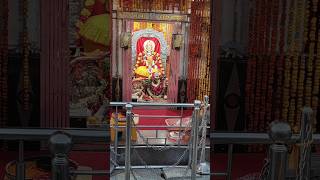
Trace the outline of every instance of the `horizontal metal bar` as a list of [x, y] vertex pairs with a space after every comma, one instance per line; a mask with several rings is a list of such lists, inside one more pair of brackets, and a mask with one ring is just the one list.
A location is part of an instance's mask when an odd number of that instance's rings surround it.
[[[268, 137], [270, 136], [266, 133], [220, 133], [216, 132], [214, 133], [210, 133], [210, 140], [211, 144], [270, 144], [275, 143]], [[299, 140], [299, 135], [296, 134], [291, 136], [293, 137], [286, 143], [291, 144], [296, 144]], [[313, 137], [313, 143], [316, 144], [320, 144], [320, 134], [314, 134]]]
[[[227, 173], [217, 172], [215, 173], [210, 173], [210, 175], [215, 176], [227, 176], [228, 174]], [[209, 174], [208, 173], [208, 175], [209, 175]]]
[[[136, 128], [193, 128], [190, 126], [150, 126], [142, 125], [133, 126]], [[127, 126], [116, 126], [112, 125], [109, 127], [114, 128], [124, 128]], [[210, 126], [207, 126], [207, 129], [210, 129]]]
[[[172, 166], [168, 166], [162, 165], [164, 166], [149, 165], [151, 166], [147, 165], [149, 166], [131, 166], [132, 169], [147, 169], [145, 168], [150, 169], [155, 169], [168, 168], [172, 168]], [[118, 166], [114, 168], [117, 170], [122, 170], [126, 167], [122, 166]], [[186, 168], [189, 166], [173, 166], [176, 168]]]
[[70, 171], [71, 174], [78, 175], [87, 175], [102, 176], [109, 175], [110, 173], [110, 171], [106, 170], [73, 170], [75, 171]]
[[[174, 148], [178, 149], [179, 148], [183, 149], [188, 148], [190, 147], [186, 144], [180, 144], [180, 147], [177, 143], [176, 145], [174, 144], [160, 145], [156, 145], [156, 144], [154, 145], [150, 145], [154, 148], [160, 148], [168, 146], [173, 149]], [[145, 148], [151, 148], [150, 146], [142, 145], [132, 145], [132, 148], [138, 149], [142, 148], [140, 149]], [[118, 149], [125, 149], [125, 147], [123, 146], [118, 146]], [[206, 146], [205, 149], [210, 149], [210, 146]], [[113, 149], [113, 146], [109, 146], [112, 147]]]
[[0, 128], [0, 139], [5, 140], [28, 140], [32, 141], [43, 140], [48, 140], [49, 137], [54, 133], [58, 131], [62, 131], [66, 133], [71, 135], [73, 139], [73, 141], [82, 141], [89, 140], [92, 142], [106, 142], [106, 143], [110, 142], [110, 134], [109, 130], [105, 129], [101, 130], [91, 129], [40, 129], [23, 128], [19, 129], [7, 128]]
[[160, 106], [167, 107], [183, 107], [190, 108], [194, 107], [194, 104], [188, 103], [190, 104], [186, 103], [146, 103], [130, 102], [110, 102], [110, 104], [109, 105], [114, 107], [117, 106], [125, 106], [125, 105], [130, 103], [133, 107], [144, 107], [142, 106], [149, 107], [162, 107]]
[[[153, 126], [141, 125], [137, 125], [133, 127], [136, 128], [193, 128], [190, 126]], [[124, 128], [127, 126], [109, 126], [113, 128], [119, 127], [117, 128]]]
[[134, 115], [134, 117], [145, 118], [184, 118], [181, 116], [164, 116], [158, 115], [160, 116], [156, 115]]
[[165, 137], [161, 137], [163, 138], [159, 137], [145, 137], [148, 139], [168, 139]]

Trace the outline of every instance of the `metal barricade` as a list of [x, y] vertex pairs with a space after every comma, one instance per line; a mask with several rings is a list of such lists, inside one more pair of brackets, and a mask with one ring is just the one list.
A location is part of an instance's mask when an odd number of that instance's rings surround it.
[[[189, 159], [191, 172], [190, 176], [192, 180], [196, 179], [197, 170], [199, 161], [198, 160], [198, 155], [199, 145], [198, 147], [199, 139], [200, 117], [200, 110], [202, 105], [203, 105], [201, 101], [195, 100], [194, 104], [162, 103], [140, 103], [132, 102], [128, 103], [120, 102], [111, 102], [110, 105], [115, 108], [116, 112], [115, 113], [115, 125], [110, 127], [115, 129], [114, 144], [113, 151], [115, 159], [111, 161], [117, 165], [118, 150], [119, 146], [119, 141], [117, 133], [119, 128], [126, 128], [125, 157], [125, 176], [126, 180], [130, 180], [131, 168], [131, 150], [138, 147], [132, 144], [131, 145], [132, 125], [136, 128], [172, 128], [179, 129], [179, 134], [178, 143], [173, 148], [187, 148], [186, 151], [189, 150]], [[168, 108], [181, 108], [180, 116], [160, 116], [152, 115], [154, 116], [144, 115], [139, 115], [140, 117], [157, 118], [161, 117], [164, 118], [179, 118], [180, 120], [179, 126], [146, 126], [134, 125], [133, 120], [132, 109], [135, 107], [154, 107], [159, 108], [163, 107]], [[193, 108], [192, 125], [191, 127], [184, 126], [182, 123], [183, 113], [184, 108]], [[191, 139], [189, 142], [189, 147], [181, 144], [181, 132], [187, 128], [191, 128]], [[118, 107], [126, 107], [126, 126], [118, 126]], [[164, 149], [171, 146], [167, 145], [167, 141], [165, 138], [165, 144], [161, 145], [158, 145], [159, 150]], [[154, 130], [156, 131], [156, 135], [155, 139], [158, 138], [158, 130]], [[145, 138], [147, 139], [145, 143], [148, 144], [149, 138]], [[139, 129], [137, 130], [139, 135], [140, 135]], [[208, 102], [205, 104], [208, 106]], [[210, 128], [206, 126], [205, 128]], [[161, 167], [166, 167], [165, 165]], [[180, 163], [176, 163], [177, 165]], [[144, 139], [144, 137], [141, 138]]]
[[[299, 172], [296, 179], [311, 179], [311, 144], [320, 144], [320, 134], [312, 134], [313, 119], [312, 110], [309, 108], [304, 108], [302, 116], [302, 125], [300, 135], [295, 134], [291, 134], [291, 129], [289, 125], [283, 122], [275, 122], [271, 124], [270, 134], [262, 133], [210, 133], [211, 144], [270, 144], [269, 155], [269, 160], [266, 179], [271, 180], [286, 179], [287, 162], [288, 150], [286, 145], [295, 144], [301, 144], [301, 150]], [[0, 140], [19, 140], [19, 156], [17, 164], [16, 179], [21, 180], [25, 178], [24, 145], [24, 141], [33, 140], [41, 141], [45, 140], [49, 140], [50, 150], [53, 155], [52, 162], [52, 179], [66, 180], [70, 178], [70, 175], [109, 175], [108, 171], [99, 170], [89, 171], [77, 171], [79, 170], [70, 171], [68, 161], [68, 154], [72, 147], [72, 144], [86, 140], [109, 143], [109, 131], [101, 130], [77, 129], [16, 129], [0, 128]], [[133, 103], [126, 103], [126, 118], [127, 123], [126, 130], [127, 135], [126, 142], [126, 165], [125, 163], [126, 180], [130, 179], [131, 161], [131, 150], [136, 147], [131, 144], [130, 135], [131, 131]], [[197, 137], [191, 139], [193, 151], [190, 152], [192, 160], [191, 173], [190, 177], [192, 180], [196, 178], [196, 172], [198, 155]], [[191, 105], [194, 109], [194, 116], [195, 120], [199, 116], [200, 102], [198, 101]], [[193, 122], [193, 135], [197, 136], [199, 122]], [[220, 173], [224, 175], [232, 172]], [[178, 146], [176, 148], [183, 148]]]
[[17, 163], [17, 170], [15, 175], [15, 179], [22, 180], [26, 179], [25, 170], [24, 147], [24, 141], [49, 141], [49, 147], [52, 154], [53, 155], [51, 167], [52, 177], [53, 180], [69, 180], [71, 175], [97, 174], [100, 175], [108, 175], [110, 174], [109, 170], [103, 170], [99, 171], [95, 170], [91, 171], [79, 171], [75, 170], [70, 172], [69, 165], [69, 161], [68, 154], [71, 149], [73, 144], [82, 142], [88, 140], [94, 142], [104, 142], [105, 144], [109, 144], [109, 131], [103, 130], [76, 129], [22, 129], [0, 128], [0, 140], [19, 140], [19, 155]]

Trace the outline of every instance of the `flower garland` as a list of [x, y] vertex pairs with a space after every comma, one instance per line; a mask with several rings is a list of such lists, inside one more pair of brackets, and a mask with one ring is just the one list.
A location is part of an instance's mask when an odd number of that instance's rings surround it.
[[191, 1], [189, 0], [159, 0], [155, 1], [145, 0], [119, 0], [119, 10], [132, 11], [146, 12], [149, 11], [155, 12], [153, 11], [170, 11], [174, 12], [175, 10], [176, 9], [182, 13], [187, 13], [191, 6]]
[[279, 9], [279, 1], [277, 0], [273, 0], [272, 2], [271, 0], [271, 5], [270, 9], [273, 9], [271, 17], [272, 25], [269, 27], [272, 27], [271, 34], [270, 46], [270, 51], [269, 51], [271, 56], [268, 57], [270, 57], [269, 68], [268, 77], [269, 77], [266, 97], [267, 101], [266, 102], [266, 117], [264, 127], [264, 131], [268, 130], [267, 129], [267, 124], [268, 124], [272, 121], [272, 117], [273, 89], [274, 78], [275, 70], [276, 55], [277, 41], [277, 34], [278, 30], [277, 25], [278, 27]]
[[257, 30], [258, 30], [259, 22], [259, 16], [260, 4], [258, 4], [262, 1], [255, 1], [256, 5], [255, 6], [255, 12], [253, 16], [254, 20], [255, 21], [251, 23], [255, 25], [253, 25], [252, 36], [252, 40], [251, 38], [252, 44], [252, 51], [251, 58], [252, 56], [251, 63], [252, 61], [252, 66], [251, 71], [252, 69], [251, 77], [250, 79], [252, 83], [250, 88], [249, 90], [250, 94], [247, 96], [250, 96], [249, 119], [250, 124], [248, 125], [249, 129], [249, 130], [253, 130], [255, 125], [254, 112], [255, 105], [254, 105], [256, 101], [255, 94], [256, 85], [256, 81], [257, 63], [257, 54], [258, 54], [257, 50], [258, 40], [257, 42], [258, 37]]
[[0, 18], [2, 19], [0, 27], [1, 27], [0, 32], [2, 38], [0, 40], [0, 87], [1, 85], [0, 92], [0, 127], [5, 127], [8, 121], [8, 14], [9, 10], [8, 9], [8, 0], [4, 0], [0, 2], [1, 8]]
[[22, 42], [22, 46], [23, 52], [22, 50], [23, 60], [23, 74], [22, 72], [23, 77], [22, 81], [23, 101], [23, 109], [26, 111], [30, 110], [30, 92], [29, 94], [30, 86], [29, 67], [29, 41], [27, 24], [28, 10], [28, 0], [23, 0], [22, 3], [22, 9], [23, 23]]
[[[300, 57], [300, 65], [298, 82], [297, 93], [297, 113], [296, 122], [297, 122], [295, 126], [300, 126], [301, 116], [299, 112], [301, 112], [302, 109], [304, 104], [304, 91], [305, 85], [304, 83], [306, 75], [305, 76], [306, 70], [306, 61], [308, 57], [307, 57], [303, 55], [303, 56]], [[310, 22], [310, 2], [308, 1], [306, 1], [304, 15], [304, 36], [304, 43], [307, 43], [309, 31], [308, 30], [308, 26]]]
[[246, 94], [245, 99], [245, 115], [248, 120], [249, 120], [247, 125], [246, 123], [246, 129], [252, 129], [250, 109], [251, 97], [250, 99], [252, 92], [252, 85], [254, 76], [253, 75], [253, 65], [254, 55], [253, 57], [254, 49], [254, 43], [255, 37], [254, 39], [255, 34], [254, 27], [255, 23], [253, 21], [254, 16], [255, 16], [253, 8], [250, 8], [249, 21], [249, 44], [248, 48], [249, 47], [248, 51], [249, 55], [248, 59], [246, 77], [246, 85], [245, 90]]
[[[290, 99], [290, 92], [291, 72], [291, 68], [292, 66], [290, 53], [289, 51], [287, 55], [286, 55], [284, 67], [284, 76], [283, 89], [282, 104], [282, 114], [281, 118], [282, 120], [286, 120], [288, 119], [288, 115]], [[288, 32], [288, 37], [287, 41], [288, 47], [292, 46], [292, 42], [294, 31], [294, 20], [295, 16], [294, 11], [295, 13], [295, 7], [294, 5], [295, 1], [291, 1], [289, 13]], [[291, 124], [292, 124], [292, 122], [288, 122]]]
[[[256, 54], [256, 61], [257, 65], [256, 70], [256, 84], [254, 98], [253, 117], [253, 130], [256, 131], [261, 131], [261, 125], [263, 124], [262, 119], [259, 118], [264, 115], [262, 114], [264, 113], [260, 113], [261, 109], [261, 105], [263, 98], [262, 99], [263, 74], [265, 70], [264, 68], [265, 66], [265, 57], [264, 50], [265, 46], [264, 42], [259, 41], [265, 36], [266, 30], [267, 17], [266, 10], [265, 5], [266, 7], [266, 1], [259, 1], [259, 3], [257, 3], [257, 7], [258, 13], [256, 19], [257, 17], [257, 33], [256, 40], [257, 42], [256, 47], [257, 45]], [[257, 145], [253, 146], [253, 151], [261, 151], [261, 146]]]
[[[320, 83], [320, 44], [319, 40], [320, 36], [320, 31], [318, 27], [317, 29], [317, 43], [315, 63], [314, 81], [313, 86], [313, 90], [312, 94], [313, 94], [312, 98], [312, 102], [311, 106], [314, 112], [316, 118], [318, 110], [319, 98], [318, 96], [320, 91], [319, 89]], [[318, 6], [317, 12], [319, 12], [319, 5]], [[318, 16], [318, 24], [320, 20], [320, 19]], [[316, 124], [313, 126], [316, 127]], [[318, 4], [320, 3], [317, 1]], [[315, 123], [317, 123], [316, 121]]]
[[251, 118], [250, 119], [252, 123], [252, 131], [255, 127], [255, 119], [254, 115], [255, 109], [256, 98], [255, 93], [257, 85], [257, 79], [256, 81], [258, 69], [259, 66], [258, 61], [258, 39], [259, 35], [257, 32], [259, 28], [260, 8], [261, 1], [256, 1], [256, 7], [255, 20], [255, 24], [253, 32], [255, 36], [254, 37], [253, 50], [253, 54], [252, 71], [252, 88], [251, 97], [252, 101], [250, 109]]
[[319, 34], [318, 29], [318, 18], [317, 14], [318, 10], [318, 0], [313, 0], [312, 5], [310, 9], [313, 12], [310, 12], [310, 27], [308, 39], [308, 51], [309, 51], [308, 55], [308, 59], [306, 63], [306, 73], [305, 104], [307, 106], [312, 107], [312, 108], [316, 114], [317, 111], [318, 100], [319, 90], [319, 55], [320, 55], [318, 50], [319, 48], [319, 42], [317, 42], [318, 38], [320, 38], [316, 36]]
[[[256, 105], [254, 109], [254, 120], [255, 122], [254, 129], [260, 131], [260, 124], [262, 123], [260, 118], [260, 114], [262, 98], [262, 87], [263, 81], [262, 83], [263, 78], [264, 66], [264, 53], [263, 55], [264, 47], [264, 43], [258, 43], [257, 50], [257, 55], [258, 53], [257, 60], [257, 83], [255, 95], [255, 103]], [[260, 11], [259, 17], [258, 15], [259, 22], [258, 26], [259, 30], [257, 39], [262, 40], [266, 30], [266, 8], [265, 10], [266, 1], [261, 1], [259, 8], [259, 13]]]
[[[307, 78], [306, 78], [305, 103], [307, 106], [311, 107], [312, 86], [313, 70], [314, 58], [316, 54], [315, 51], [316, 41], [317, 21], [317, 17], [315, 16], [311, 16], [310, 18], [311, 22], [309, 34], [308, 39], [309, 40], [308, 47], [309, 45], [308, 50], [309, 52], [308, 57], [306, 73]], [[312, 8], [313, 14], [316, 12], [318, 3], [314, 0], [312, 3]]]
[[277, 120], [281, 119], [280, 118], [282, 105], [281, 107], [281, 103], [282, 96], [283, 82], [283, 77], [284, 65], [285, 57], [284, 53], [285, 39], [285, 31], [286, 23], [287, 15], [286, 17], [287, 11], [287, 0], [284, 0], [280, 2], [282, 2], [282, 6], [281, 13], [279, 33], [280, 33], [279, 42], [279, 55], [280, 53], [279, 59], [279, 63], [277, 63], [277, 75], [275, 95], [275, 105], [273, 110], [275, 111], [274, 115], [274, 119]]
[[[289, 1], [285, 0], [279, 1], [273, 0], [268, 2], [264, 1], [255, 2], [255, 13], [251, 9], [249, 24], [249, 59], [247, 67], [246, 90], [246, 118], [248, 119], [247, 130], [266, 130], [268, 123], [274, 119], [288, 121], [296, 134], [299, 130], [301, 121], [300, 116], [302, 107], [307, 106], [312, 107], [316, 115], [318, 110], [320, 86], [320, 32], [318, 26], [320, 20], [319, 13], [320, 4], [319, 0], [313, 0], [303, 1], [297, 0]], [[254, 151], [261, 150], [261, 147], [253, 147]], [[301, 56], [302, 50], [306, 52]], [[272, 9], [271, 11], [265, 9]]]
[[[193, 86], [194, 88], [193, 97], [188, 100], [200, 99], [204, 99], [204, 95], [208, 95], [210, 86], [209, 87], [210, 82], [204, 77], [210, 77], [209, 72], [211, 71], [206, 71], [206, 69], [210, 68], [209, 63], [210, 65], [210, 49], [209, 51], [210, 45], [209, 41], [210, 27], [210, 9], [209, 7], [210, 1], [206, 0], [207, 1], [198, 1], [200, 0], [192, 2], [192, 15], [191, 26], [193, 26], [193, 34], [195, 37], [194, 42], [196, 42], [195, 46], [191, 48], [199, 48], [193, 52], [193, 58], [188, 59], [193, 61], [193, 67], [189, 66], [189, 70], [193, 71], [193, 75], [188, 75], [194, 79]], [[190, 45], [193, 43], [189, 43]]]
[[[271, 45], [274, 49], [274, 39], [276, 38], [271, 36], [275, 29], [274, 28], [273, 24], [274, 16], [277, 16], [277, 12], [274, 12], [278, 7], [274, 5], [276, 2], [272, 0], [266, 2], [266, 10], [267, 8], [266, 17], [266, 30], [263, 38], [265, 39], [264, 48], [263, 53], [265, 58], [264, 63], [265, 63], [263, 71], [262, 97], [260, 115], [261, 122], [260, 125], [259, 129], [264, 132], [267, 130], [266, 127], [268, 113], [269, 113], [268, 108], [269, 108], [272, 101], [272, 93], [270, 97], [269, 95], [271, 91], [272, 92], [270, 88], [270, 84], [272, 88], [272, 83], [271, 79], [273, 75], [272, 62], [272, 58], [273, 54], [270, 54], [272, 50]], [[270, 28], [272, 27], [273, 29]]]
[[299, 57], [301, 52], [301, 44], [300, 40], [302, 36], [301, 27], [301, 26], [305, 24], [303, 23], [302, 18], [304, 15], [303, 7], [305, 2], [301, 1], [296, 1], [296, 7], [295, 22], [294, 29], [295, 27], [294, 33], [294, 37], [291, 48], [289, 51], [292, 56], [291, 55], [292, 65], [291, 75], [290, 94], [290, 99], [288, 115], [288, 121], [292, 127], [294, 132], [298, 132], [300, 128], [300, 122], [297, 122], [296, 116], [297, 118], [298, 114], [296, 113], [300, 111], [296, 109], [297, 85], [298, 83], [299, 61]]
[[201, 14], [202, 21], [201, 26], [202, 28], [201, 33], [202, 31], [201, 40], [201, 50], [202, 48], [201, 54], [201, 58], [199, 62], [198, 63], [198, 82], [197, 87], [198, 91], [195, 93], [197, 94], [196, 99], [204, 99], [204, 95], [209, 95], [210, 85], [209, 87], [210, 81], [209, 82], [206, 78], [204, 78], [209, 76], [208, 72], [211, 72], [207, 69], [210, 68], [210, 45], [209, 41], [210, 33], [210, 2], [208, 1], [203, 1], [203, 3], [201, 3], [201, 8], [202, 16]]

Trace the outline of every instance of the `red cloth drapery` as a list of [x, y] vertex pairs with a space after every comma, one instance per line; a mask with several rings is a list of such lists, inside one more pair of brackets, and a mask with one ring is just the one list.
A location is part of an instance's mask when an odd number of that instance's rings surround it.
[[160, 55], [160, 51], [161, 47], [160, 43], [158, 39], [153, 37], [142, 37], [138, 39], [136, 49], [137, 54], [138, 54], [144, 51], [144, 49], [143, 45], [145, 41], [150, 40], [154, 42], [155, 44], [155, 52], [159, 53]]

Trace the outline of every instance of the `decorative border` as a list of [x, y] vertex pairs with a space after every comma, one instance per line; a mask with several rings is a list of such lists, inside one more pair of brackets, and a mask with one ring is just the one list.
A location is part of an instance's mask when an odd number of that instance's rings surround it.
[[117, 13], [113, 15], [113, 18], [122, 19], [141, 20], [161, 21], [165, 21], [182, 22], [188, 22], [190, 21], [188, 15], [175, 14], [163, 13], [157, 13], [139, 12], [128, 12], [118, 11]]
[[163, 33], [152, 29], [143, 29], [145, 30], [140, 30], [136, 32], [133, 33], [132, 40], [132, 60], [133, 64], [135, 64], [136, 58], [136, 45], [139, 38], [144, 37], [154, 37], [158, 39], [160, 43], [161, 47], [161, 55], [162, 63], [165, 70], [166, 66], [166, 63], [168, 51], [168, 46]]

